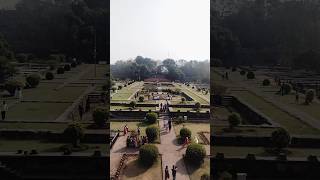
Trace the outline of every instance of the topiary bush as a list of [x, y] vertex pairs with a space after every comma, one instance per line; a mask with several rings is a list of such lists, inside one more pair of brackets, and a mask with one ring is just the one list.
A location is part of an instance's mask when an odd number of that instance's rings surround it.
[[146, 167], [150, 167], [151, 166], [157, 161], [159, 153], [158, 148], [154, 145], [150, 144], [146, 144], [142, 146], [141, 146], [139, 150], [139, 163], [144, 166]]
[[139, 102], [143, 102], [144, 101], [144, 97], [142, 96], [139, 97]]
[[192, 134], [191, 130], [187, 128], [181, 128], [180, 131], [179, 135], [180, 133], [180, 141], [181, 139], [182, 143], [187, 136], [190, 140]]
[[237, 114], [233, 113], [234, 114], [229, 115], [228, 120], [230, 129], [232, 129], [240, 124], [240, 118]]
[[198, 102], [196, 102], [194, 106], [195, 109], [198, 110], [201, 108], [201, 104]]
[[130, 105], [131, 108], [135, 108], [136, 106], [136, 102], [135, 101], [131, 101], [129, 105]]
[[254, 72], [251, 71], [247, 73], [247, 79], [255, 79], [255, 75]]
[[67, 65], [64, 65], [64, 70], [66, 71], [70, 71], [71, 70], [71, 66], [69, 64], [65, 64]]
[[38, 86], [40, 82], [41, 77], [40, 76], [39, 74], [32, 74], [26, 77], [26, 82], [29, 87], [34, 88]]
[[242, 70], [240, 71], [240, 75], [244, 76], [246, 73], [246, 71]]
[[54, 74], [51, 72], [47, 72], [45, 76], [46, 79], [49, 80], [53, 80], [54, 78]]
[[268, 79], [264, 79], [262, 83], [263, 86], [269, 86], [270, 84], [270, 80]]
[[93, 119], [93, 120], [97, 126], [102, 127], [105, 125], [108, 117], [108, 112], [107, 114], [106, 110], [100, 108], [96, 108], [98, 109], [95, 109], [92, 115]]
[[154, 126], [150, 126], [152, 127], [147, 127], [146, 130], [146, 134], [148, 138], [149, 142], [153, 142], [157, 139], [159, 132], [159, 131], [158, 127]]
[[65, 71], [64, 68], [60, 67], [57, 69], [57, 74], [64, 74]]
[[65, 129], [63, 133], [64, 137], [70, 141], [74, 147], [79, 147], [80, 143], [80, 141], [84, 136], [84, 130], [82, 126], [80, 125], [82, 124], [74, 123], [72, 124], [71, 124]]
[[197, 165], [201, 165], [204, 161], [205, 156], [206, 158], [206, 152], [205, 148], [201, 145], [199, 144], [193, 143], [187, 146], [185, 157], [186, 161], [190, 163], [190, 164]]
[[305, 100], [305, 104], [307, 104], [307, 105], [311, 103], [314, 99], [315, 95], [315, 91], [312, 89], [310, 89], [306, 91]]
[[121, 90], [122, 89], [122, 85], [119, 85], [118, 88], [118, 90]]
[[276, 148], [279, 151], [284, 148], [288, 146], [290, 142], [291, 138], [290, 135], [285, 129], [281, 128], [276, 130], [271, 134], [271, 140], [272, 146]]
[[4, 89], [8, 91], [11, 96], [14, 96], [15, 94], [15, 90], [18, 88], [24, 88], [25, 84], [22, 82], [15, 79], [11, 79], [13, 80], [9, 80], [5, 83], [4, 88]]
[[287, 83], [286, 83], [282, 85], [284, 95], [285, 94], [289, 94], [291, 92], [292, 88], [291, 84]]
[[182, 103], [185, 103], [186, 99], [185, 97], [182, 97], [181, 100]]
[[152, 112], [146, 114], [146, 119], [149, 124], [151, 124], [156, 123], [158, 116], [156, 113]]

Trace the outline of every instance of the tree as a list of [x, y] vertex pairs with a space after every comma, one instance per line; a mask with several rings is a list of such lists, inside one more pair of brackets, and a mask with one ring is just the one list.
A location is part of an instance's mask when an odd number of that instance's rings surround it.
[[199, 165], [198, 166], [202, 164], [206, 155], [206, 151], [204, 147], [202, 145], [193, 143], [187, 146], [186, 153], [185, 157], [188, 163], [195, 165]]
[[139, 160], [140, 164], [146, 167], [150, 167], [151, 166], [157, 161], [159, 154], [158, 148], [155, 145], [151, 144], [144, 144], [146, 145], [141, 146], [139, 150]]
[[139, 102], [143, 102], [144, 100], [144, 96], [140, 96], [139, 98]]
[[40, 82], [41, 77], [40, 76], [39, 74], [32, 74], [26, 77], [26, 82], [29, 87], [34, 88], [38, 86]]
[[281, 128], [276, 130], [272, 133], [271, 137], [271, 141], [273, 148], [274, 146], [279, 153], [283, 148], [286, 148], [289, 144], [291, 139], [290, 135], [285, 129]]
[[63, 133], [66, 139], [69, 139], [73, 146], [74, 147], [79, 147], [80, 143], [80, 141], [84, 136], [84, 131], [83, 127], [79, 124], [78, 123], [75, 123], [71, 124], [65, 129]]
[[240, 123], [240, 118], [237, 114], [233, 113], [230, 115], [229, 114], [228, 120], [230, 129], [234, 129], [234, 127], [238, 126]]

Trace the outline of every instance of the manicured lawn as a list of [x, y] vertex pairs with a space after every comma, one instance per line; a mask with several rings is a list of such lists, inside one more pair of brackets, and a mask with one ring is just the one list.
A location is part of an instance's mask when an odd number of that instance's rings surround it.
[[[206, 132], [210, 132], [210, 124], [208, 123], [184, 123], [180, 124], [174, 124], [174, 129], [177, 136], [179, 136], [181, 127], [182, 128], [185, 127], [191, 130], [191, 134], [193, 141], [195, 137], [197, 137], [199, 141], [199, 143], [203, 143], [203, 142], [198, 133], [199, 132], [203, 131]], [[208, 140], [210, 141], [209, 138]]]
[[[241, 156], [245, 157], [248, 153], [253, 154], [254, 154], [257, 156], [273, 156], [265, 152], [265, 147], [246, 147], [240, 146], [242, 147], [236, 146], [211, 146], [211, 152], [213, 149], [213, 156], [215, 156], [217, 152], [222, 153], [224, 153], [226, 157], [227, 156]], [[315, 148], [288, 148], [288, 150], [292, 153], [287, 155], [289, 156], [287, 157], [303, 157], [307, 158], [307, 156], [312, 155], [320, 156], [320, 152], [319, 149]]]
[[249, 104], [257, 109], [269, 117], [274, 121], [285, 127], [290, 133], [297, 134], [309, 135], [312, 134], [319, 134], [320, 132], [320, 131], [299, 120], [285, 112], [274, 106], [274, 105], [267, 102], [263, 99], [253, 94], [248, 91], [234, 91], [233, 94], [238, 97], [239, 97], [245, 102]]
[[67, 109], [71, 104], [72, 103], [44, 103], [34, 102], [36, 103], [30, 102], [24, 102], [16, 104], [14, 106], [9, 109], [7, 116], [7, 120], [14, 121], [38, 121], [42, 122], [49, 121], [53, 121]]
[[182, 91], [183, 92], [189, 96], [195, 101], [200, 103], [201, 104], [209, 104], [209, 100], [197, 94], [192, 90], [189, 89], [185, 87], [184, 87], [181, 89]]
[[[61, 143], [57, 143], [47, 142], [36, 140], [10, 140], [0, 139], [0, 151], [3, 152], [15, 152], [20, 149], [22, 150], [26, 150], [30, 152], [30, 150], [35, 149], [39, 152], [60, 152], [62, 151], [58, 148], [66, 144]], [[98, 149], [102, 151], [102, 152], [106, 152], [108, 148], [106, 144], [86, 144], [89, 145], [89, 149], [81, 152], [93, 152]]]
[[278, 128], [266, 128], [260, 127], [262, 128], [256, 127], [236, 127], [236, 128], [235, 132], [229, 132], [224, 131], [224, 129], [228, 129], [230, 127], [226, 126], [213, 126], [213, 132], [210, 132], [214, 134], [220, 135], [225, 134], [223, 135], [228, 135], [232, 134], [237, 135], [242, 135], [261, 136], [271, 136], [272, 132], [276, 130]]
[[134, 83], [126, 87], [124, 87], [120, 90], [119, 90], [112, 96], [112, 100], [129, 100], [130, 97], [138, 90], [142, 87], [143, 83], [141, 82], [138, 82]]
[[203, 163], [200, 167], [196, 167], [190, 164], [189, 165], [186, 161], [186, 165], [190, 178], [190, 180], [198, 180], [202, 178], [200, 177], [204, 174], [206, 174], [210, 175], [210, 158], [205, 158]]
[[[149, 127], [154, 126], [159, 127], [158, 122], [154, 124], [148, 124], [144, 122], [117, 122], [114, 121], [110, 122], [110, 130], [112, 131], [116, 131], [120, 130], [122, 132], [125, 125], [129, 128], [129, 131], [133, 131], [137, 132], [138, 125], [140, 128], [141, 136], [146, 136], [146, 135], [145, 131], [147, 127]], [[154, 142], [158, 143], [160, 142], [160, 133], [156, 141]]]
[[229, 115], [233, 114], [226, 108], [224, 107], [214, 107], [213, 110], [213, 114], [219, 118], [219, 119], [224, 120], [228, 119]]
[[150, 168], [146, 168], [140, 165], [138, 161], [138, 157], [129, 157], [129, 158], [126, 164], [126, 168], [124, 169], [123, 170], [121, 174], [120, 179], [127, 180], [162, 180], [162, 175], [161, 158], [159, 157], [157, 162], [153, 164]]

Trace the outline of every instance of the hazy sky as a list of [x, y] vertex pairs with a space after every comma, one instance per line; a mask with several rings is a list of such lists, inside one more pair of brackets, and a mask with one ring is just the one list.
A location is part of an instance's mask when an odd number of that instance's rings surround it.
[[136, 57], [138, 55], [155, 59], [160, 60], [167, 58], [191, 60], [204, 60], [209, 59], [210, 55], [210, 0], [111, 0], [111, 21], [110, 25], [111, 31], [110, 37], [111, 59], [111, 64], [118, 60], [125, 60]]

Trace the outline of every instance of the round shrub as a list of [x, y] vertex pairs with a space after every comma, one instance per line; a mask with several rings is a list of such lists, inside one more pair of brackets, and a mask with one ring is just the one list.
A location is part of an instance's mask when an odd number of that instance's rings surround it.
[[112, 88], [111, 88], [114, 93], [117, 89], [117, 88], [113, 86]]
[[271, 138], [272, 146], [276, 147], [277, 149], [281, 149], [287, 147], [289, 144], [291, 138], [290, 135], [285, 129], [281, 128], [276, 130], [272, 133]]
[[186, 100], [186, 98], [182, 97], [181, 100], [181, 101], [183, 104]]
[[72, 124], [71, 124], [65, 129], [63, 133], [66, 139], [70, 140], [70, 141], [73, 145], [74, 147], [78, 147], [80, 143], [80, 141], [84, 136], [84, 131], [83, 127], [79, 124], [78, 123], [74, 123]]
[[240, 124], [240, 117], [236, 114], [235, 113], [231, 114], [228, 118], [228, 122], [229, 122], [230, 129], [232, 129]]
[[129, 105], [130, 105], [131, 108], [135, 108], [136, 106], [136, 102], [135, 101], [131, 101]]
[[60, 67], [57, 69], [57, 74], [64, 74], [65, 71], [64, 68]]
[[240, 75], [244, 76], [246, 73], [244, 70], [241, 70], [240, 73]]
[[264, 79], [262, 83], [263, 86], [269, 86], [270, 84], [270, 80], [268, 79]]
[[143, 102], [144, 101], [144, 97], [142, 96], [139, 97], [139, 102]]
[[158, 115], [156, 113], [152, 112], [146, 114], [146, 118], [147, 122], [151, 124], [155, 123], [158, 117]]
[[187, 146], [185, 157], [186, 161], [190, 163], [191, 164], [197, 165], [201, 165], [203, 162], [206, 155], [206, 151], [204, 147], [202, 145], [193, 143]]
[[153, 126], [151, 127], [147, 127], [146, 130], [146, 134], [148, 138], [149, 142], [153, 142], [157, 139], [159, 130], [157, 127]]
[[139, 160], [140, 164], [146, 167], [149, 167], [153, 165], [157, 160], [159, 152], [158, 149], [155, 145], [150, 144], [146, 144], [142, 146], [141, 146], [139, 150]]
[[40, 79], [41, 79], [39, 74], [32, 74], [26, 77], [26, 82], [29, 87], [34, 88], [38, 86], [40, 81]]
[[72, 62], [71, 65], [72, 68], [74, 68], [78, 65], [77, 64], [76, 62]]
[[54, 78], [54, 74], [51, 72], [47, 72], [45, 76], [47, 80], [53, 80]]
[[70, 71], [71, 70], [71, 66], [69, 64], [65, 64], [67, 65], [64, 65], [64, 70], [66, 71]]
[[247, 79], [254, 79], [255, 77], [255, 76], [254, 72], [251, 71], [247, 73]]
[[92, 115], [93, 119], [93, 120], [97, 126], [101, 127], [105, 125], [106, 121], [107, 121], [108, 115], [105, 110], [101, 109], [102, 108], [99, 108], [95, 109]]
[[15, 79], [13, 79], [8, 81], [7, 81], [4, 86], [4, 89], [8, 91], [12, 97], [13, 96], [15, 95], [15, 90], [18, 88], [23, 88], [25, 86], [24, 83]]
[[196, 110], [199, 110], [201, 108], [201, 104], [198, 102], [196, 102], [194, 106]]
[[286, 83], [282, 85], [284, 95], [285, 94], [289, 94], [291, 92], [292, 88], [291, 84], [287, 83]]
[[307, 104], [310, 104], [314, 99], [315, 95], [315, 91], [312, 89], [310, 89], [306, 91], [305, 99], [305, 103]]
[[181, 129], [180, 130], [180, 139], [183, 140], [187, 137], [190, 138], [191, 138], [192, 133], [191, 130], [190, 130], [187, 128], [183, 128]]

